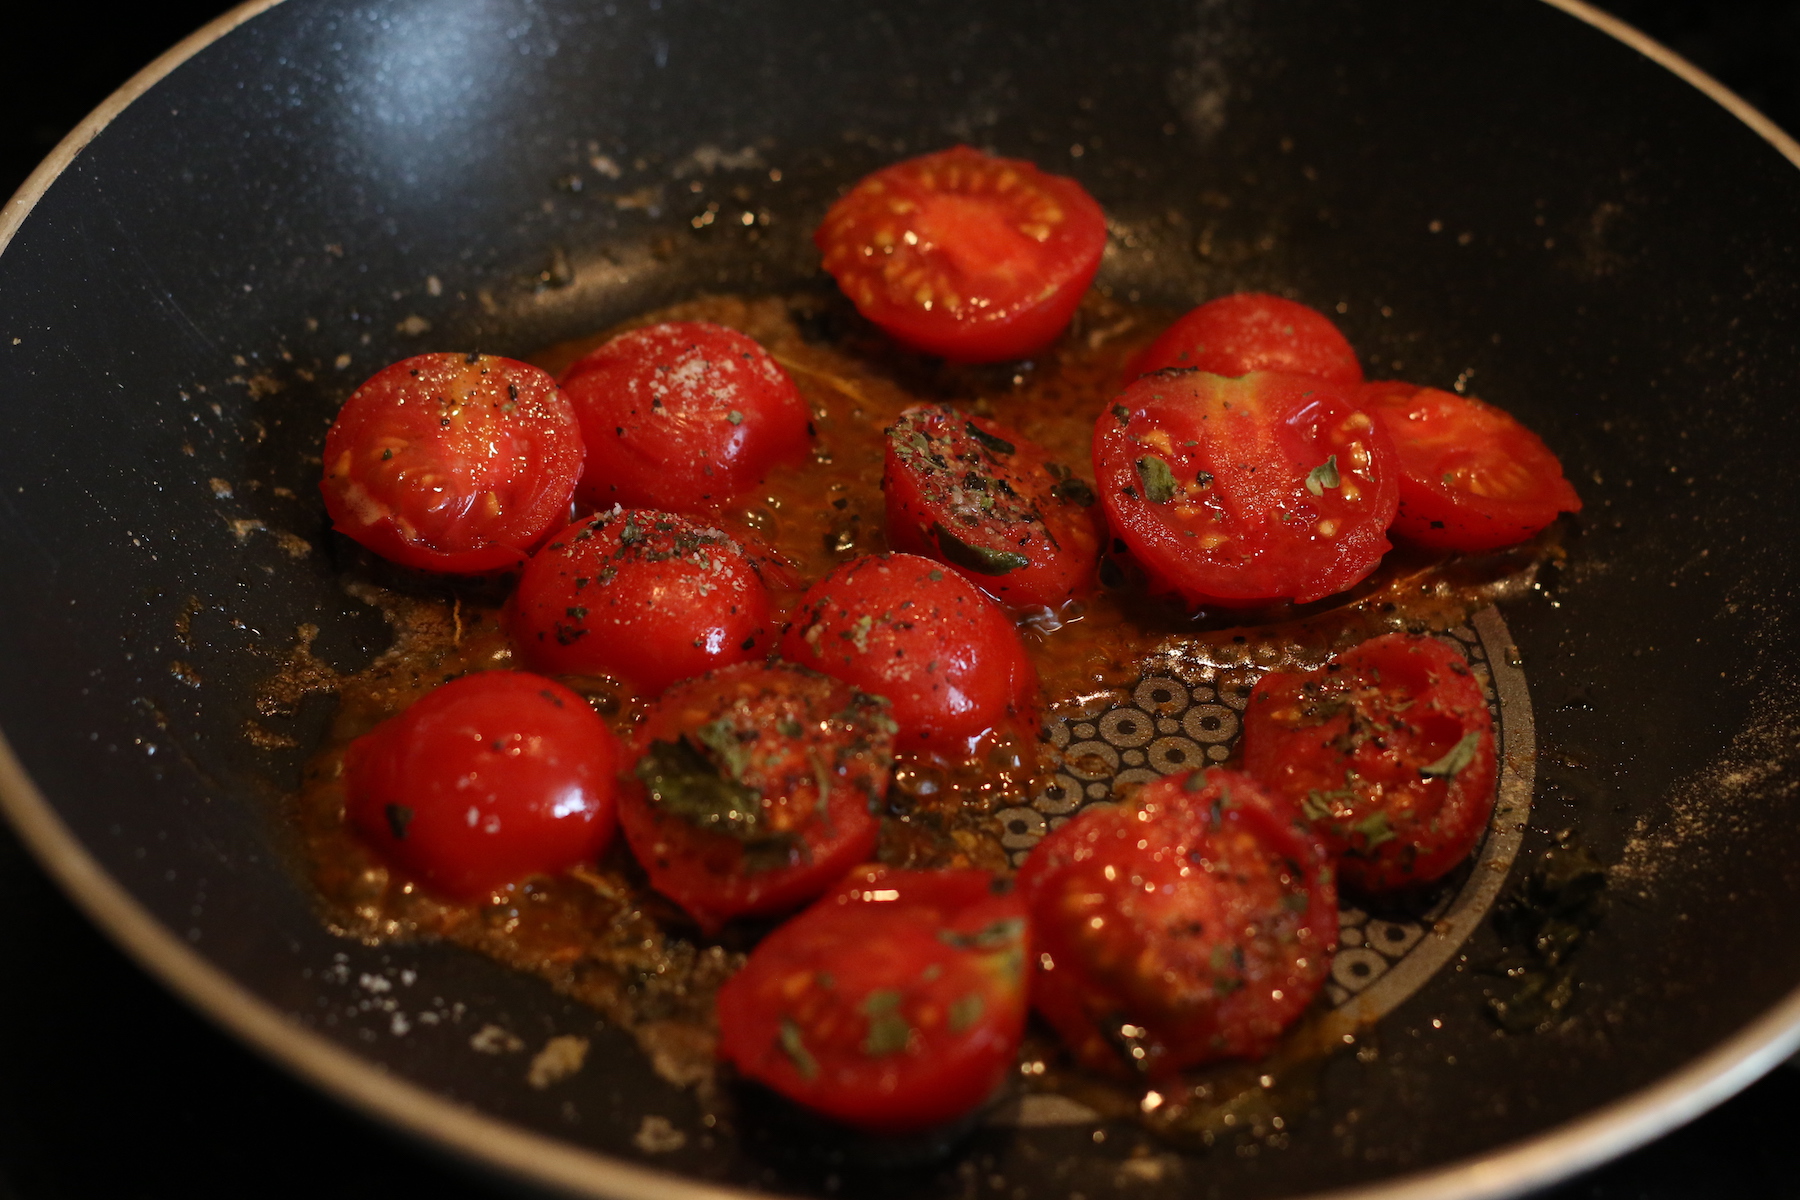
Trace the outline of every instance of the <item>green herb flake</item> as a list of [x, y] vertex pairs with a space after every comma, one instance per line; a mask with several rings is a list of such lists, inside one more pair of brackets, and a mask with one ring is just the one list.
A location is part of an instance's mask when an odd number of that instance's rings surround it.
[[865, 1015], [874, 1018], [897, 1012], [903, 1001], [902, 993], [896, 989], [875, 989], [867, 994], [862, 1003], [861, 1008]]
[[1322, 497], [1325, 488], [1337, 488], [1342, 484], [1335, 453], [1323, 463], [1311, 470], [1306, 477], [1305, 484], [1308, 491], [1315, 497]]
[[1179, 489], [1172, 472], [1165, 460], [1153, 455], [1147, 455], [1136, 460], [1136, 471], [1143, 485], [1144, 496], [1152, 503], [1163, 504], [1175, 499]]
[[943, 572], [934, 568], [928, 574], [928, 578], [933, 582], [943, 581], [944, 576]]
[[998, 576], [1030, 566], [1030, 559], [1021, 554], [974, 545], [965, 541], [949, 530], [940, 522], [933, 522], [932, 530], [943, 558], [948, 562], [986, 576]]
[[407, 828], [414, 816], [413, 810], [408, 806], [392, 803], [384, 806], [384, 814], [391, 832], [395, 840], [405, 840]]
[[985, 1008], [984, 998], [978, 993], [972, 992], [951, 1003], [948, 1012], [948, 1021], [951, 1032], [960, 1034], [972, 1027], [983, 1015]]
[[962, 932], [951, 930], [940, 930], [937, 935], [939, 942], [957, 949], [972, 949], [982, 951], [991, 951], [1003, 949], [1022, 938], [1026, 923], [1020, 918], [1008, 918], [996, 921], [974, 932]]
[[868, 637], [874, 625], [874, 617], [865, 613], [854, 622], [849, 636], [858, 651], [864, 653], [868, 651]]
[[803, 1078], [810, 1081], [818, 1077], [819, 1071], [818, 1063], [805, 1046], [798, 1026], [790, 1019], [784, 1019], [781, 1026], [779, 1038], [781, 1048]]
[[1449, 751], [1436, 761], [1420, 768], [1420, 775], [1437, 778], [1453, 778], [1473, 761], [1481, 740], [1480, 730], [1472, 730], [1464, 735]]
[[1014, 444], [981, 429], [971, 420], [966, 422], [965, 428], [970, 437], [979, 443], [987, 450], [998, 455], [1012, 455], [1016, 449]]
[[1298, 913], [1305, 912], [1310, 904], [1307, 895], [1303, 893], [1288, 893], [1282, 900], [1283, 907], [1290, 911]]
[[578, 620], [584, 619], [588, 614], [587, 608], [583, 606], [568, 606], [565, 611], [567, 616], [573, 619]]
[[635, 774], [644, 783], [653, 804], [701, 829], [725, 834], [746, 841], [767, 840], [763, 826], [762, 796], [758, 791], [722, 774], [718, 765], [701, 754], [685, 737], [674, 742], [655, 740], [636, 765]]
[[753, 730], [746, 738], [734, 723], [723, 717], [698, 727], [689, 735], [711, 752], [723, 769], [721, 774], [735, 782], [742, 782], [751, 760], [750, 746], [759, 739]]
[[744, 415], [741, 411], [733, 409], [729, 411], [726, 416], [727, 421], [734, 426], [741, 425], [744, 419]]
[[911, 1027], [901, 1016], [889, 1014], [871, 1018], [868, 1034], [861, 1047], [865, 1055], [872, 1057], [883, 1057], [904, 1052], [913, 1034]]
[[1115, 404], [1111, 409], [1112, 414], [1118, 419], [1119, 423], [1123, 426], [1128, 424], [1130, 419], [1130, 412], [1123, 405]]
[[1377, 811], [1353, 826], [1354, 831], [1363, 835], [1365, 839], [1364, 851], [1372, 850], [1388, 841], [1393, 840], [1398, 836], [1390, 829], [1386, 813]]
[[777, 719], [776, 726], [777, 731], [785, 737], [798, 738], [804, 735], [804, 728], [800, 722], [791, 717]]

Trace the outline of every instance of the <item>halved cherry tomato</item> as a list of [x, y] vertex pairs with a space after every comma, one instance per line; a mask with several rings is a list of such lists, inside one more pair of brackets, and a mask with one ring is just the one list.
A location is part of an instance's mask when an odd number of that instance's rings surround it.
[[544, 536], [564, 522], [584, 458], [582, 436], [573, 409], [546, 372], [522, 362], [487, 355], [436, 353], [410, 358], [384, 368], [349, 396], [327, 434], [321, 488], [334, 527], [377, 553], [403, 565], [437, 572], [478, 573], [515, 567]]
[[553, 537], [527, 564], [508, 613], [509, 631], [525, 660], [538, 669], [558, 674], [602, 674], [620, 677], [650, 693], [713, 668], [756, 657], [770, 618], [769, 593], [745, 552], [727, 535], [678, 514], [640, 510], [605, 512], [572, 524]]
[[737, 331], [710, 323], [668, 322], [628, 331], [580, 359], [564, 373], [561, 383], [579, 416], [589, 455], [576, 498], [585, 505], [603, 509], [618, 504], [686, 512], [706, 512], [760, 481], [774, 464], [803, 455], [809, 440], [809, 408], [790, 377], [756, 341]]
[[1560, 462], [1538, 437], [1503, 410], [1471, 397], [1396, 381], [1368, 383], [1359, 394], [1360, 402], [1381, 419], [1395, 443], [1400, 469], [1400, 502], [1394, 532], [1428, 548], [1473, 552], [1495, 549], [1525, 540], [1549, 525], [1560, 512], [1580, 512], [1581, 501], [1563, 474]]
[[1353, 347], [1331, 321], [1321, 313], [1305, 305], [1276, 296], [1259, 293], [1236, 293], [1211, 300], [1185, 314], [1127, 367], [1126, 380], [1169, 367], [1193, 368], [1231, 378], [1259, 370], [1303, 375], [1346, 387], [1360, 384], [1364, 376]]
[[1346, 886], [1372, 894], [1442, 878], [1468, 855], [1488, 823], [1495, 799], [1496, 760], [1490, 711], [1463, 655], [1438, 638], [1392, 633], [1363, 643], [1311, 672], [1266, 674], [1253, 690], [1245, 716], [1242, 744], [1245, 769], [1271, 791], [1295, 802], [1340, 860], [1340, 875]]
[[839, 567], [809, 589], [778, 646], [785, 658], [834, 676], [865, 692], [886, 697], [899, 730], [897, 747], [902, 750], [929, 749], [952, 755], [966, 753], [983, 733], [1008, 727], [1033, 732], [1037, 678], [1013, 623], [999, 607], [960, 576], [927, 559], [906, 553], [863, 557]]
[[620, 820], [633, 851], [655, 889], [679, 904], [710, 934], [734, 916], [783, 912], [816, 896], [874, 850], [879, 829], [873, 811], [886, 793], [894, 730], [885, 702], [823, 675], [787, 663], [740, 663], [673, 686], [649, 710], [635, 740], [632, 764], [621, 776]]
[[1166, 370], [1139, 379], [1098, 417], [1094, 442], [1095, 471], [1100, 496], [1112, 529], [1149, 573], [1153, 588], [1177, 592], [1189, 605], [1252, 606], [1288, 599], [1303, 603], [1346, 589], [1370, 573], [1390, 546], [1384, 534], [1399, 504], [1394, 452], [1384, 429], [1336, 388], [1298, 376], [1259, 372], [1232, 379], [1192, 370]]
[[525, 672], [486, 671], [460, 677], [436, 689], [348, 746], [344, 768], [347, 819], [353, 828], [386, 858], [433, 889], [459, 899], [477, 899], [532, 874], [554, 874], [602, 853], [615, 830], [616, 739], [584, 699], [554, 681]]
[[1091, 809], [1047, 836], [1028, 856], [1016, 881], [1030, 912], [1038, 969], [1032, 984], [1032, 1001], [1080, 1061], [1097, 1070], [1162, 1078], [1190, 1065], [1226, 1057], [1261, 1057], [1311, 1001], [1328, 972], [1339, 926], [1333, 872], [1326, 850], [1287, 802], [1272, 798], [1246, 773], [1216, 769], [1156, 779], [1121, 805]]
[[908, 347], [962, 362], [988, 362], [1025, 357], [1047, 346], [1068, 323], [1098, 268], [1106, 237], [1104, 216], [1094, 199], [1073, 179], [1047, 174], [1028, 162], [989, 156], [964, 145], [901, 162], [869, 175], [832, 206], [814, 236], [826, 268], [863, 315]]
[[994, 894], [995, 878], [978, 870], [909, 871], [871, 865], [857, 868], [818, 902], [771, 933], [718, 993], [719, 1053], [747, 1076], [837, 1121], [877, 1133], [908, 1133], [944, 1124], [971, 1111], [992, 1095], [1012, 1070], [1027, 1012], [1025, 964], [1029, 948], [1024, 903], [1014, 894]]
[[908, 408], [888, 432], [883, 482], [888, 542], [893, 549], [939, 559], [1001, 602], [1015, 608], [1041, 606], [1056, 609], [1091, 584], [1102, 538], [1091, 487], [1066, 467], [1051, 462], [1043, 449], [989, 419], [969, 416], [946, 404]]

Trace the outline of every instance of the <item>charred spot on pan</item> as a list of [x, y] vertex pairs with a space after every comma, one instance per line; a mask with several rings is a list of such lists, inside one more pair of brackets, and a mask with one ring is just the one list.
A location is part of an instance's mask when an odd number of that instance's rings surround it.
[[1545, 1031], [1563, 1015], [1575, 998], [1577, 989], [1575, 956], [1604, 915], [1607, 906], [1605, 865], [1567, 829], [1558, 834], [1554, 845], [1544, 852], [1539, 866], [1519, 880], [1495, 906], [1493, 924], [1504, 945], [1501, 951], [1477, 969], [1496, 978], [1496, 983], [1483, 989], [1487, 1014], [1504, 1031], [1515, 1034]]

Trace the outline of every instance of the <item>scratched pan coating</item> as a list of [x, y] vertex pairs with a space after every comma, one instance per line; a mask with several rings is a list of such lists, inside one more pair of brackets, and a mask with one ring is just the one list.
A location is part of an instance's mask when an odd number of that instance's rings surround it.
[[[40, 172], [0, 228], [0, 653], [4, 804], [37, 853], [125, 948], [224, 1026], [352, 1105], [519, 1178], [599, 1195], [703, 1196], [748, 1187], [800, 1194], [1282, 1196], [1364, 1186], [1395, 1196], [1514, 1193], [1628, 1148], [1747, 1082], [1793, 1044], [1800, 965], [1795, 683], [1800, 349], [1800, 176], [1791, 160], [1713, 99], [1568, 13], [1541, 3], [1151, 3], [1132, 6], [914, 3], [370, 3], [288, 0], [223, 27], [117, 113], [63, 170]], [[292, 857], [282, 799], [327, 714], [320, 702], [284, 727], [295, 748], [246, 737], [256, 686], [305, 624], [323, 661], [353, 668], [386, 645], [385, 627], [339, 589], [307, 456], [348, 388], [382, 364], [432, 343], [519, 354], [698, 291], [820, 288], [807, 232], [842, 185], [896, 157], [958, 141], [981, 144], [1081, 178], [1116, 226], [1100, 279], [1119, 295], [1178, 306], [1233, 288], [1275, 289], [1333, 311], [1371, 371], [1465, 386], [1514, 410], [1559, 452], [1586, 499], [1565, 562], [1498, 614], [1530, 699], [1535, 788], [1511, 878], [1531, 870], [1565, 829], [1612, 867], [1609, 909], [1581, 953], [1574, 1001], [1545, 1032], [1504, 1035], [1484, 1016], [1482, 963], [1501, 950], [1491, 920], [1320, 1075], [1318, 1100], [1273, 1148], [1174, 1155], [1121, 1125], [988, 1125], [945, 1161], [877, 1172], [701, 1126], [693, 1096], [660, 1080], [624, 1038], [532, 980], [446, 946], [368, 947], [329, 934]], [[487, 1024], [592, 1042], [585, 1068], [552, 1088], [530, 1088], [517, 1056], [472, 1052], [469, 1034]]]

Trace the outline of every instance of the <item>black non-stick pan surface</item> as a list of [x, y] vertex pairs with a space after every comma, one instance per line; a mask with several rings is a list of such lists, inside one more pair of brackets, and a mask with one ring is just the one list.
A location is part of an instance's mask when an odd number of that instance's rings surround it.
[[[1546, 5], [1194, 5], [1051, 13], [999, 7], [400, 5], [355, 8], [288, 0], [207, 47], [120, 114], [40, 197], [0, 258], [0, 611], [0, 726], [22, 770], [4, 781], [8, 809], [57, 873], [131, 951], [228, 1026], [361, 1108], [516, 1173], [623, 1194], [681, 1187], [582, 1157], [583, 1150], [721, 1185], [870, 1194], [1291, 1195], [1451, 1168], [1421, 1185], [1451, 1195], [1529, 1186], [1645, 1136], [1780, 1056], [1800, 951], [1784, 920], [1794, 898], [1793, 528], [1800, 176], [1747, 126], [1637, 54]], [[1329, 1066], [1284, 1149], [1172, 1157], [1130, 1129], [983, 1130], [943, 1163], [870, 1175], [831, 1156], [693, 1128], [694, 1106], [583, 1010], [447, 947], [366, 948], [328, 935], [292, 859], [279, 810], [303, 753], [257, 751], [241, 736], [253, 690], [308, 622], [327, 661], [357, 666], [384, 643], [381, 623], [341, 592], [306, 458], [347, 389], [382, 363], [431, 344], [519, 353], [696, 291], [819, 287], [804, 236], [839, 185], [896, 156], [965, 139], [1081, 177], [1120, 226], [1102, 281], [1170, 305], [1255, 286], [1332, 307], [1375, 373], [1470, 382], [1545, 434], [1589, 504], [1569, 532], [1569, 562], [1503, 611], [1532, 693], [1539, 752], [1535, 803], [1516, 877], [1564, 830], [1612, 867], [1606, 910], [1580, 954], [1577, 998], [1546, 1031], [1505, 1035], [1484, 1014], [1480, 972], [1448, 969]], [[523, 1088], [516, 1062], [467, 1053], [467, 1027], [401, 1035], [361, 981], [412, 973], [413, 987], [533, 1037], [580, 1031], [596, 1044], [587, 1069], [553, 1093]], [[691, 219], [726, 198], [773, 214], [760, 240]], [[690, 1133], [682, 1150], [650, 1155], [633, 1140], [651, 1113]], [[1473, 965], [1503, 949], [1491, 925], [1463, 948]], [[616, 184], [590, 166], [597, 152], [639, 171]], [[325, 715], [312, 707], [287, 726], [304, 747]], [[620, 208], [615, 197], [642, 186], [658, 204]]]

